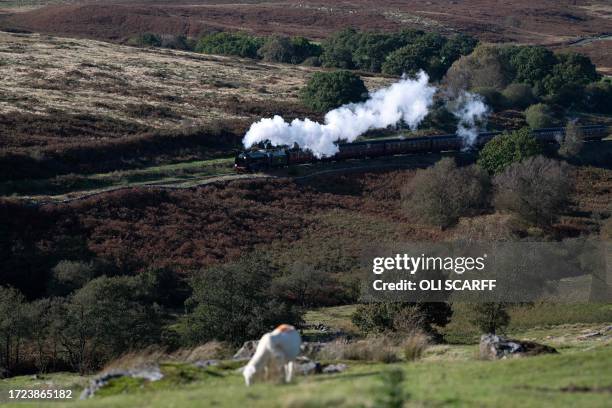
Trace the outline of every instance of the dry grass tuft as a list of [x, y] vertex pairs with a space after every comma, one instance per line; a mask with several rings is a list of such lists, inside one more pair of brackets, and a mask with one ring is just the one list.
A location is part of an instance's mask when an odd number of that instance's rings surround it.
[[370, 337], [362, 340], [354, 341], [338, 340], [329, 344], [323, 349], [321, 353], [324, 358], [335, 360], [343, 360], [372, 361], [386, 363], [391, 363], [399, 361], [397, 348], [392, 340], [387, 337], [380, 336], [376, 337]]
[[231, 353], [229, 346], [223, 342], [212, 341], [192, 348], [184, 348], [171, 353], [166, 352], [161, 349], [153, 347], [137, 351], [131, 351], [126, 353], [105, 365], [102, 371], [135, 369], [158, 364], [162, 362], [174, 362], [193, 363], [203, 360], [218, 359], [227, 358]]

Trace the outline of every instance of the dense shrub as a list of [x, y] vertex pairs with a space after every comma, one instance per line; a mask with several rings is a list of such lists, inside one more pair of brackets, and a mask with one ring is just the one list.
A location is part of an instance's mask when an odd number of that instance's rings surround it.
[[425, 128], [432, 128], [441, 130], [449, 133], [453, 133], [457, 128], [458, 119], [456, 115], [453, 114], [445, 104], [436, 103], [430, 110], [423, 122], [422, 125]]
[[310, 58], [317, 58], [321, 53], [321, 49], [320, 45], [314, 44], [304, 37], [295, 37], [291, 38], [283, 36], [273, 36], [265, 39], [264, 43], [258, 51], [258, 55], [265, 61], [299, 64]]
[[293, 48], [293, 54], [292, 63], [302, 63], [308, 59], [314, 58], [318, 59], [322, 52], [322, 48], [320, 44], [315, 43], [304, 37], [297, 36], [291, 38], [291, 44]]
[[234, 33], [221, 32], [207, 35], [200, 38], [197, 43], [195, 49], [198, 52], [209, 54], [234, 55], [242, 57], [253, 58], [257, 58], [258, 49], [262, 46], [263, 42], [261, 38], [251, 36], [244, 33]]
[[484, 302], [486, 303], [482, 303], [474, 304], [471, 317], [470, 322], [479, 328], [481, 332], [487, 334], [491, 333], [494, 334], [506, 328], [510, 322], [510, 317], [507, 311], [507, 305], [503, 303]]
[[552, 111], [548, 105], [539, 103], [531, 106], [525, 110], [525, 119], [527, 123], [531, 129], [535, 129], [546, 128], [554, 126], [555, 122], [554, 116]]
[[515, 78], [516, 82], [526, 83], [533, 86], [541, 84], [545, 77], [551, 73], [555, 64], [558, 62], [553, 52], [542, 46], [529, 46], [527, 47], [519, 47], [510, 59], [511, 64], [514, 69], [516, 74]]
[[516, 83], [512, 83], [505, 88], [502, 94], [503, 94], [507, 107], [519, 109], [523, 110], [533, 104], [536, 100], [532, 88], [528, 84]]
[[139, 46], [143, 46], [160, 47], [162, 44], [162, 39], [159, 35], [152, 33], [143, 33], [136, 36], [130, 38], [127, 42], [130, 45]]
[[452, 310], [448, 303], [440, 302], [412, 303], [404, 302], [375, 302], [373, 303], [359, 305], [352, 316], [352, 321], [359, 329], [365, 333], [401, 332], [406, 333], [410, 331], [405, 330], [408, 325], [402, 320], [407, 319], [419, 327], [411, 328], [412, 333], [408, 334], [415, 334], [419, 331], [434, 335], [437, 335], [434, 326], [443, 327], [449, 322], [452, 315]]
[[562, 54], [557, 56], [558, 63], [553, 66], [550, 73], [543, 81], [543, 87], [547, 94], [551, 95], [559, 93], [562, 89], [568, 86], [582, 85], [586, 85], [599, 79], [599, 75], [596, 71], [596, 67], [588, 57], [574, 53]]
[[323, 51], [321, 57], [322, 65], [328, 67], [332, 67], [344, 69], [351, 69], [355, 68], [355, 64], [353, 61], [353, 51], [358, 47], [359, 36], [358, 32], [352, 28], [348, 28], [338, 32], [329, 37], [322, 43]]
[[586, 109], [592, 112], [598, 113], [611, 114], [612, 112], [612, 103], [609, 102], [612, 100], [612, 81], [608, 80], [603, 80], [599, 82], [590, 84], [585, 87], [583, 104]]
[[429, 33], [413, 30], [407, 30], [388, 34], [368, 32], [360, 32], [352, 28], [348, 28], [329, 37], [322, 44], [323, 53], [321, 58], [324, 66], [348, 69], [358, 69], [376, 72], [382, 71], [391, 75], [413, 74], [422, 69], [428, 72], [432, 78], [436, 79], [440, 78], [452, 63], [462, 55], [470, 54], [476, 43], [474, 38], [463, 35], [458, 35], [448, 38], [435, 33]]
[[383, 65], [389, 54], [398, 48], [405, 44], [405, 40], [401, 35], [385, 34], [364, 32], [362, 33], [356, 33], [357, 41], [356, 40], [357, 47], [352, 50], [352, 61], [355, 68], [375, 72], [380, 72]]
[[273, 292], [290, 303], [302, 307], [318, 307], [335, 304], [343, 298], [343, 289], [335, 276], [328, 272], [303, 263], [295, 263], [286, 274], [278, 277], [273, 280]]
[[495, 207], [500, 210], [515, 213], [527, 221], [544, 226], [552, 224], [568, 205], [572, 186], [568, 168], [566, 164], [539, 156], [526, 159], [519, 163], [512, 164], [494, 178], [495, 193], [494, 198]]
[[487, 204], [489, 189], [489, 182], [486, 173], [476, 166], [458, 168], [453, 159], [446, 158], [441, 160], [434, 166], [425, 170], [419, 170], [412, 180], [404, 188], [402, 192], [402, 205], [411, 215], [424, 222], [443, 227], [447, 227], [457, 222], [460, 217], [476, 213], [482, 210]]
[[525, 128], [520, 130], [509, 133], [505, 133], [490, 140], [479, 153], [478, 164], [490, 173], [499, 173], [509, 165], [540, 153], [541, 149], [537, 141], [531, 134], [529, 129]]
[[179, 35], [165, 34], [161, 36], [161, 42], [160, 47], [165, 48], [180, 50], [192, 50], [195, 46], [194, 40], [188, 38], [184, 35]]
[[271, 282], [277, 272], [262, 255], [252, 255], [235, 263], [209, 268], [194, 277], [191, 283], [193, 294], [186, 304], [190, 311], [186, 318], [185, 338], [187, 342], [194, 344], [212, 340], [226, 341], [236, 344], [257, 338], [281, 323], [288, 323], [299, 326], [301, 322], [301, 311], [287, 302], [271, 290]]
[[83, 287], [86, 283], [94, 278], [95, 270], [93, 263], [89, 262], [62, 260], [52, 269], [52, 275], [49, 286], [49, 294], [57, 296], [64, 296], [76, 289]]
[[507, 105], [505, 96], [502, 93], [495, 89], [490, 87], [481, 87], [472, 89], [472, 92], [481, 95], [484, 99], [486, 104], [491, 107], [495, 111], [499, 111], [504, 109]]
[[382, 72], [392, 75], [400, 75], [405, 74], [412, 76], [421, 70], [427, 72], [432, 80], [438, 80], [443, 76], [451, 62], [445, 61], [442, 55], [442, 49], [446, 42], [446, 38], [436, 33], [427, 33], [418, 37], [412, 42], [390, 53], [382, 66]]
[[452, 91], [456, 92], [467, 89], [482, 88], [482, 87], [491, 88], [501, 91], [514, 80], [514, 74], [511, 68], [503, 48], [497, 47], [480, 45], [472, 53], [467, 56], [463, 56], [453, 63], [446, 74], [444, 82]]
[[314, 74], [309, 80], [307, 84], [300, 92], [301, 101], [308, 107], [314, 110], [322, 112], [332, 109], [351, 102], [359, 102], [365, 100], [368, 92], [362, 79], [357, 75], [348, 71], [343, 70], [332, 72], [319, 72]]
[[265, 61], [288, 63], [292, 62], [294, 55], [293, 45], [289, 37], [281, 36], [273, 36], [268, 38], [267, 38], [257, 52], [260, 57]]

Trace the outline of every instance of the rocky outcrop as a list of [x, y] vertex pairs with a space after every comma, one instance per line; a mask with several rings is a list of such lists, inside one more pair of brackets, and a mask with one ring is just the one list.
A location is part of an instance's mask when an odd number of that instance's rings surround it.
[[497, 335], [491, 334], [486, 334], [481, 336], [480, 343], [480, 358], [492, 360], [535, 355], [551, 353], [557, 353], [556, 349], [552, 347], [534, 342], [530, 341], [523, 341], [507, 339]]
[[92, 379], [89, 386], [84, 389], [80, 396], [80, 399], [87, 399], [93, 397], [96, 391], [107, 385], [113, 379], [124, 377], [141, 378], [150, 381], [157, 381], [162, 379], [163, 376], [158, 365], [148, 367], [130, 370], [112, 370], [104, 373]]

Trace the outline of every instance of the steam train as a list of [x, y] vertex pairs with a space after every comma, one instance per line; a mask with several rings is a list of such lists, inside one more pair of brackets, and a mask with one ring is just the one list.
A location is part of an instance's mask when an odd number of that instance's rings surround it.
[[[465, 146], [462, 138], [453, 134], [408, 138], [402, 137], [372, 140], [350, 143], [341, 143], [337, 145], [339, 150], [334, 156], [318, 158], [311, 152], [295, 146], [291, 148], [285, 147], [259, 147], [241, 152], [236, 155], [234, 168], [238, 172], [250, 172], [293, 165], [309, 163], [317, 161], [335, 161], [359, 158], [367, 158], [405, 154], [425, 153], [462, 150]], [[551, 143], [558, 142], [565, 134], [565, 127], [534, 129], [531, 134], [542, 143]], [[598, 141], [609, 135], [609, 125], [590, 125], [580, 127], [585, 142]], [[480, 133], [472, 147], [476, 149], [480, 148], [490, 140], [503, 132], [496, 131]]]

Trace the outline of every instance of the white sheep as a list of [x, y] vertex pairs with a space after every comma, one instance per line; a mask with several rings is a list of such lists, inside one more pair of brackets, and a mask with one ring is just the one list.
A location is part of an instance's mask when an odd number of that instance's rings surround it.
[[258, 344], [255, 353], [243, 370], [246, 385], [249, 386], [253, 383], [255, 379], [263, 377], [268, 379], [275, 375], [279, 375], [286, 383], [291, 382], [294, 366], [294, 361], [300, 352], [301, 340], [299, 333], [292, 325], [282, 324], [273, 331], [263, 335]]

